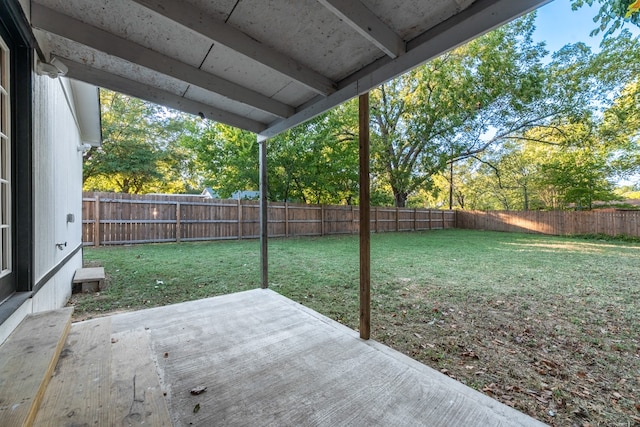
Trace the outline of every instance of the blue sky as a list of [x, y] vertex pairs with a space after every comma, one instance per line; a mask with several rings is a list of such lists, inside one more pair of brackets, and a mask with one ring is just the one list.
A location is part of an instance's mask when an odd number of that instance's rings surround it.
[[[603, 34], [591, 38], [589, 34], [597, 25], [593, 21], [593, 17], [597, 14], [599, 6], [597, 4], [592, 7], [585, 6], [575, 11], [571, 11], [571, 4], [570, 0], [555, 0], [538, 9], [535, 37], [536, 41], [545, 41], [547, 46], [547, 50], [552, 53], [569, 43], [583, 42], [590, 46], [597, 52]], [[630, 30], [633, 34], [640, 35], [640, 29], [633, 25], [627, 24], [623, 27]]]

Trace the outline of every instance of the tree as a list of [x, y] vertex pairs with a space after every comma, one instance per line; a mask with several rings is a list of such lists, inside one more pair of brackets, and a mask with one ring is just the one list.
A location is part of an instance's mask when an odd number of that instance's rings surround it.
[[[410, 194], [422, 188], [430, 188], [432, 176], [444, 169], [449, 161], [458, 161], [483, 151], [507, 135], [534, 124], [534, 120], [542, 120], [531, 108], [532, 103], [543, 96], [543, 78], [541, 60], [545, 53], [543, 46], [532, 41], [534, 15], [530, 15], [490, 33], [436, 59], [384, 85], [372, 93], [372, 144], [373, 172], [388, 182], [393, 192], [396, 206], [404, 206]], [[496, 133], [497, 137], [486, 139], [490, 133]]]
[[103, 142], [101, 147], [92, 149], [85, 155], [83, 174], [85, 190], [112, 191], [131, 193], [166, 191], [183, 191], [188, 190], [192, 181], [190, 176], [184, 172], [184, 164], [187, 160], [189, 154], [176, 149], [175, 142], [183, 131], [185, 116], [179, 113], [172, 113], [161, 107], [118, 93], [101, 89], [101, 113]]
[[269, 141], [269, 196], [277, 200], [295, 200], [307, 203], [337, 203], [354, 204], [358, 199], [358, 174], [357, 103], [352, 100], [314, 119], [276, 137]]
[[636, 0], [572, 0], [572, 9], [575, 10], [586, 5], [591, 7], [597, 2], [600, 6], [598, 12], [594, 18], [594, 22], [599, 22], [599, 24], [595, 29], [591, 31], [591, 36], [597, 35], [603, 31], [605, 39], [619, 29], [623, 27], [625, 23], [630, 23], [640, 27], [640, 1]]
[[[491, 138], [485, 141], [494, 143], [491, 148], [469, 156], [476, 162], [467, 168], [474, 174], [456, 180], [456, 191], [466, 191], [462, 196], [469, 208], [471, 200], [481, 200], [484, 206], [488, 205], [487, 196], [499, 202], [503, 208], [558, 208], [574, 203], [582, 208], [592, 206], [594, 200], [606, 201], [613, 199], [612, 186], [613, 178], [628, 177], [639, 171], [639, 102], [637, 76], [640, 71], [639, 41], [624, 30], [620, 35], [603, 40], [601, 52], [594, 54], [582, 43], [567, 45], [553, 55], [552, 60], [545, 68], [545, 95], [528, 109], [544, 119], [528, 121], [534, 126], [523, 126], [513, 133], [495, 132], [501, 140], [500, 145]], [[485, 194], [480, 198], [470, 196], [479, 193]]]
[[192, 131], [180, 137], [180, 145], [193, 153], [194, 158], [193, 167], [202, 178], [203, 184], [214, 188], [222, 198], [227, 198], [237, 191], [250, 190], [257, 191], [259, 187], [259, 161], [258, 154], [259, 148], [255, 134], [215, 122], [197, 119], [192, 125]]
[[605, 142], [611, 151], [610, 164], [617, 178], [628, 179], [640, 173], [640, 77], [626, 85], [621, 94], [604, 114], [602, 126], [600, 130], [600, 136]]

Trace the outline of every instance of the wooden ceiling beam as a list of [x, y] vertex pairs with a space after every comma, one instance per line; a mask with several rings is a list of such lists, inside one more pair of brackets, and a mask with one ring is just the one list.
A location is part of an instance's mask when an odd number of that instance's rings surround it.
[[404, 40], [385, 24], [372, 12], [363, 4], [358, 0], [317, 0], [323, 5], [366, 39], [375, 45], [391, 58], [395, 58], [405, 53], [406, 49]]
[[229, 125], [257, 133], [265, 129], [265, 124], [239, 115], [222, 110], [207, 104], [191, 100], [170, 92], [119, 76], [108, 71], [98, 69], [85, 64], [78, 63], [68, 58], [58, 57], [69, 68], [66, 76], [92, 84], [96, 86], [112, 90], [150, 102]]
[[97, 50], [201, 88], [213, 92], [236, 102], [251, 106], [280, 118], [290, 117], [294, 112], [293, 107], [270, 98], [264, 95], [201, 70], [190, 65], [85, 23], [36, 3], [32, 3], [31, 13], [33, 26]]
[[304, 65], [258, 41], [232, 26], [197, 9], [193, 5], [177, 0], [132, 0], [137, 3], [181, 25], [252, 59], [296, 81], [321, 95], [326, 96], [336, 91], [336, 84], [328, 78]]

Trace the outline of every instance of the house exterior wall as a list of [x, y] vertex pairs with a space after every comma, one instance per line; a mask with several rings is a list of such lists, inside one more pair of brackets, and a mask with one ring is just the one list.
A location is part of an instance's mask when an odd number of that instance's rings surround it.
[[[71, 281], [75, 268], [81, 267], [82, 223], [82, 152], [77, 149], [82, 143], [74, 111], [73, 95], [69, 81], [64, 78], [52, 79], [48, 77], [36, 75], [34, 85], [34, 211], [34, 231], [35, 237], [34, 258], [34, 273], [36, 288], [41, 287], [34, 297], [34, 310], [37, 311], [61, 307], [68, 299], [71, 292]], [[67, 262], [74, 265], [73, 271], [64, 273], [64, 268], [47, 281], [45, 276], [71, 255], [73, 258]], [[67, 215], [72, 215], [73, 222], [67, 222]], [[44, 289], [52, 286], [57, 290], [54, 292]], [[43, 298], [40, 294], [47, 293], [47, 298]]]
[[[81, 234], [82, 230], [82, 152], [77, 149], [82, 143], [77, 122], [74, 117], [73, 93], [68, 80], [64, 78], [52, 79], [34, 74], [33, 149], [34, 245], [33, 249], [35, 286], [33, 295], [24, 301], [0, 326], [0, 343], [4, 341], [27, 314], [64, 307], [71, 294], [71, 282], [76, 269], [82, 266]], [[67, 222], [67, 214], [73, 215], [74, 222]], [[64, 244], [59, 249], [57, 243]]]

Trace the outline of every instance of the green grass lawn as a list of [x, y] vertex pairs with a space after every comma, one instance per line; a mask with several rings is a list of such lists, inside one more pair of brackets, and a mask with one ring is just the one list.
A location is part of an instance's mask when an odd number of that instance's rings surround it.
[[[446, 230], [417, 233], [372, 234], [372, 337], [499, 400], [552, 425], [633, 425], [640, 422], [640, 244], [572, 238], [462, 230]], [[108, 288], [97, 295], [73, 296], [77, 319], [122, 310], [138, 309], [256, 288], [259, 284], [259, 242], [249, 240], [205, 243], [164, 244], [84, 249], [85, 264], [105, 266]], [[354, 329], [358, 328], [358, 236], [316, 238], [278, 239], [270, 240], [270, 288]]]

